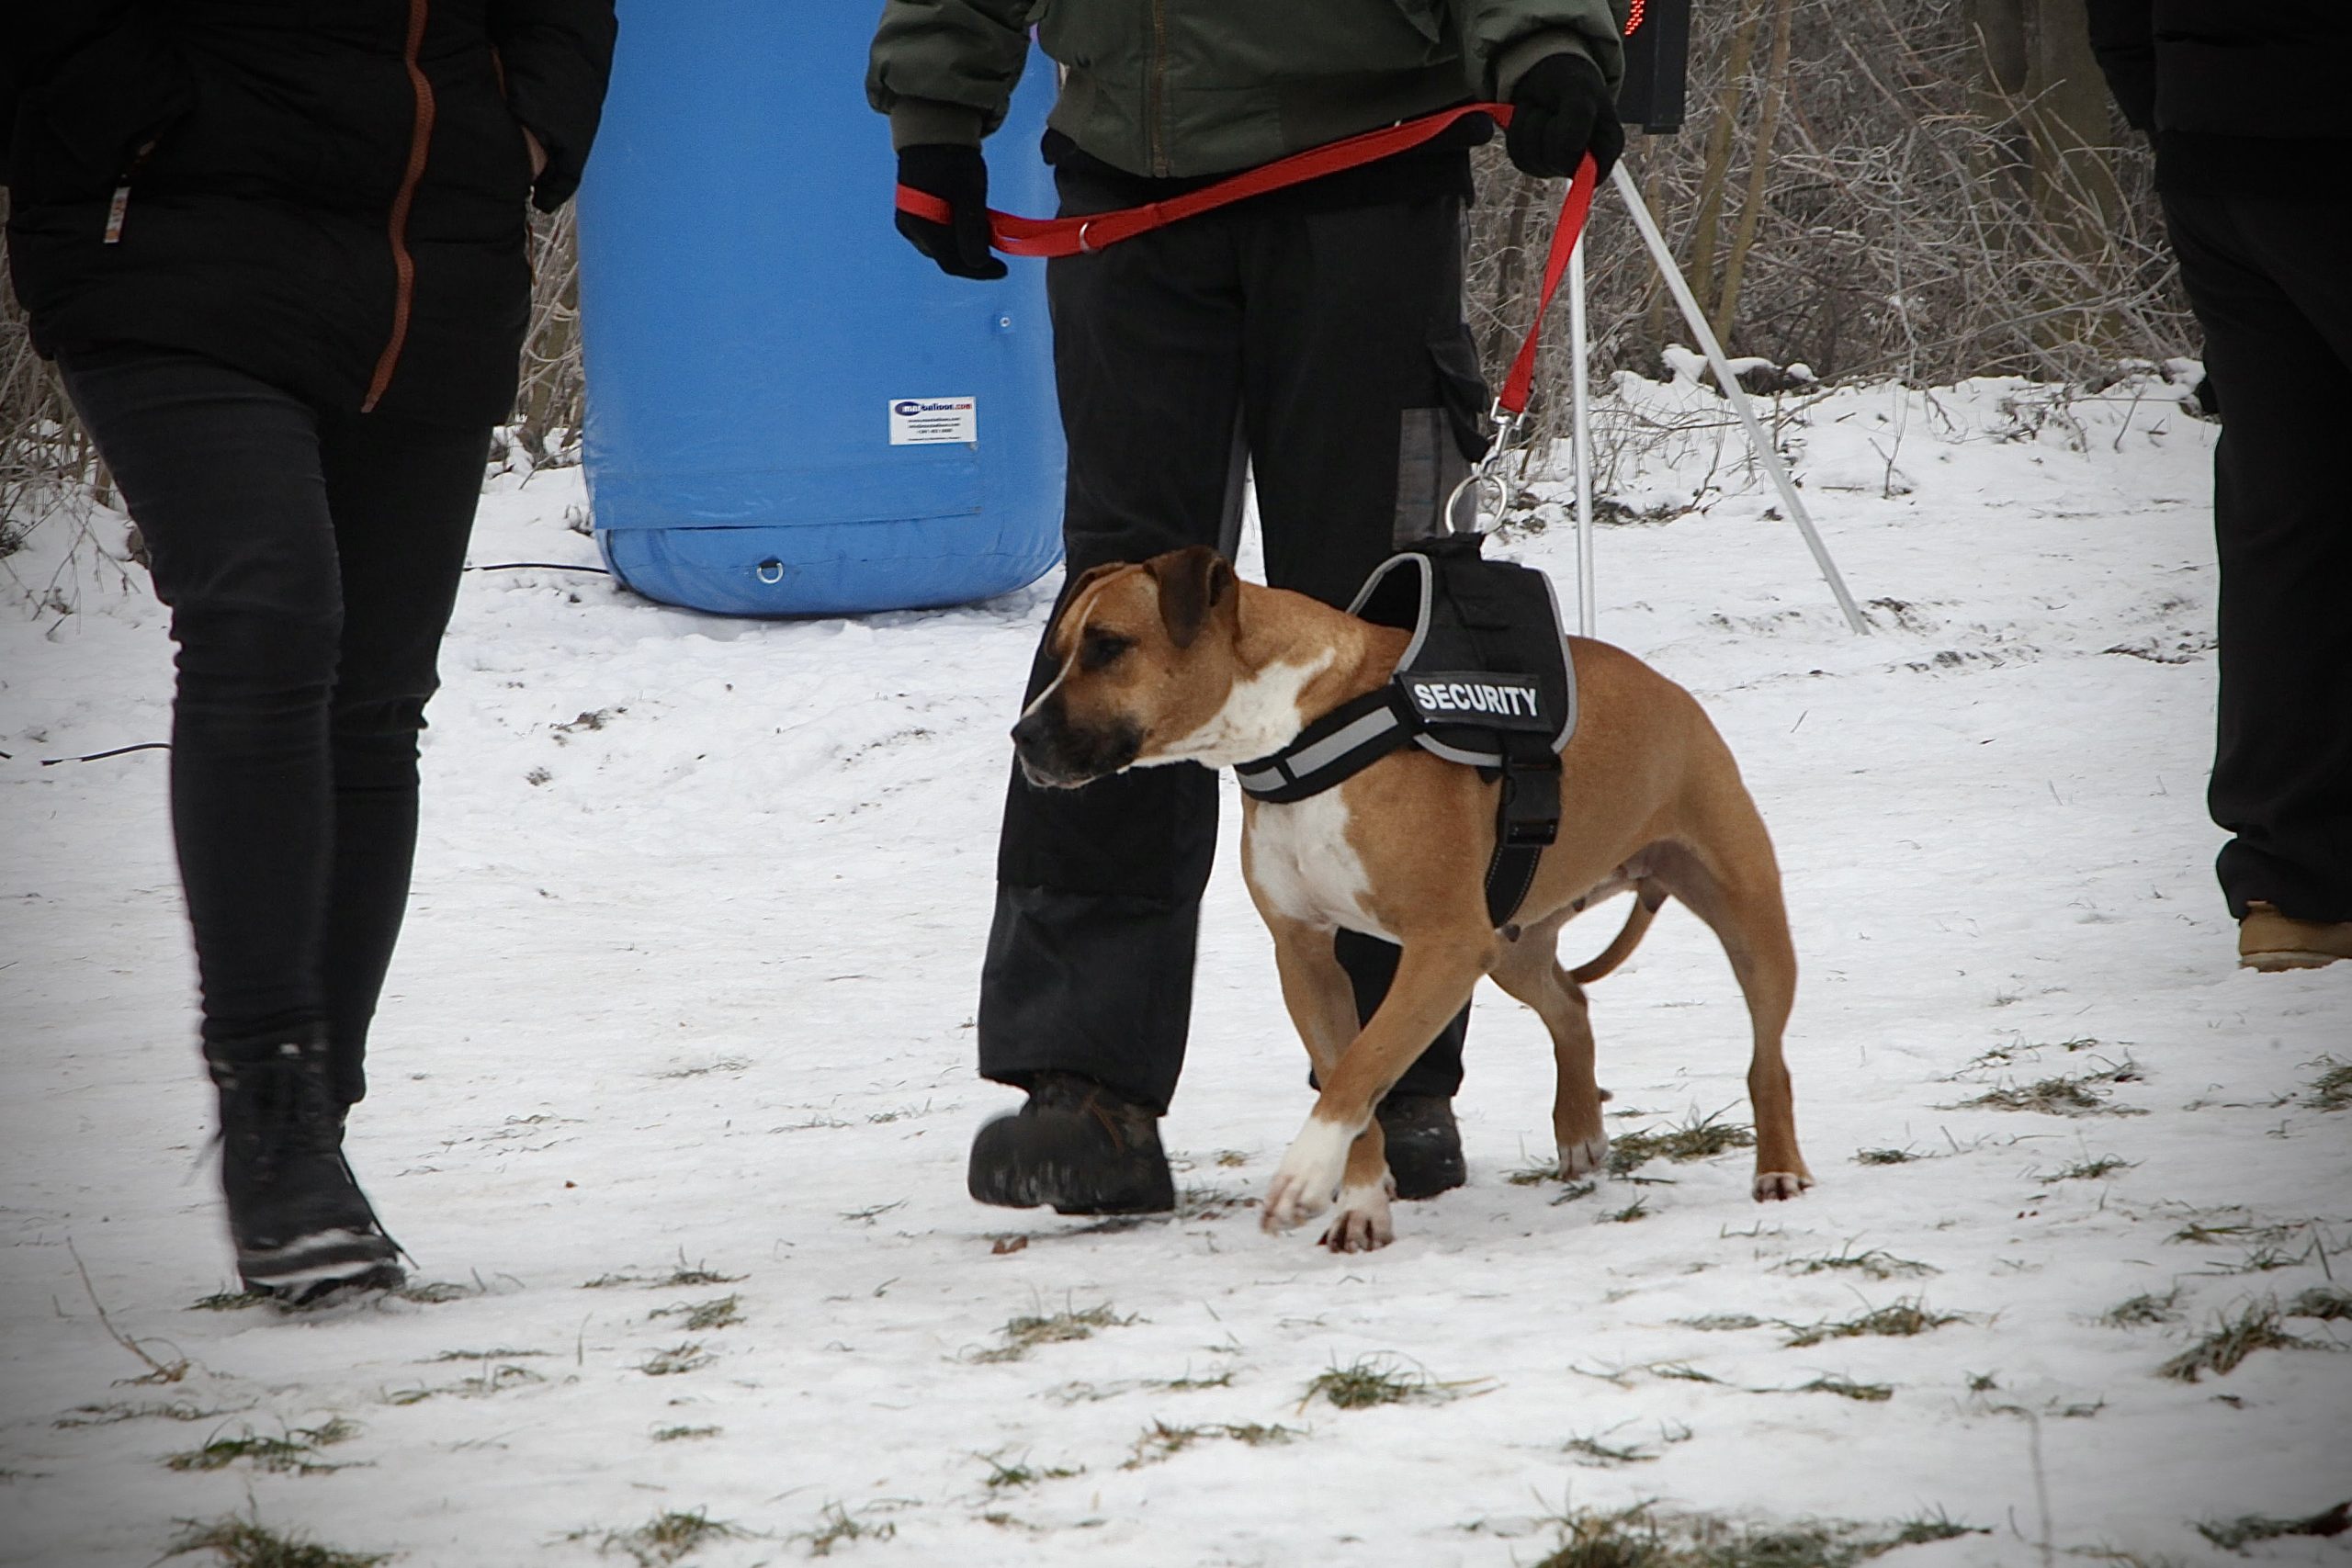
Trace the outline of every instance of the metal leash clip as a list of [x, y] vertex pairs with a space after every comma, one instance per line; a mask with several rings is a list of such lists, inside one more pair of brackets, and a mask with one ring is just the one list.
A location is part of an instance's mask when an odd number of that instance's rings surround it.
[[[1526, 419], [1523, 412], [1506, 411], [1498, 398], [1490, 407], [1489, 417], [1496, 428], [1486, 456], [1452, 490], [1442, 510], [1443, 525], [1449, 533], [1489, 533], [1501, 525], [1510, 498], [1510, 487], [1500, 472], [1502, 463], [1514, 451], [1514, 438]], [[1458, 520], [1458, 508], [1465, 494], [1471, 497], [1472, 511], [1466, 525]]]

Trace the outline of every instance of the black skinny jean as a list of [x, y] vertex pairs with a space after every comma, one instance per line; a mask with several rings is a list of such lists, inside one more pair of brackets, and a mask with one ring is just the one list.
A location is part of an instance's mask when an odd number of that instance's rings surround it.
[[362, 1098], [365, 1041], [403, 915], [417, 830], [417, 735], [436, 681], [435, 655], [454, 604], [487, 454], [488, 431], [321, 409], [203, 355], [139, 345], [116, 345], [62, 356], [65, 384], [143, 536], [178, 649], [170, 781], [173, 825], [202, 985], [204, 1042], [214, 1044], [327, 1026], [335, 1092], [346, 1104]]

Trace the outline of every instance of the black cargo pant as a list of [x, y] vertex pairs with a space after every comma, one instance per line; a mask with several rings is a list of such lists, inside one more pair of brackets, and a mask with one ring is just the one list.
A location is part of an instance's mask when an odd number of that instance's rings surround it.
[[[1447, 494], [1482, 443], [1486, 395], [1462, 313], [1461, 197], [1452, 193], [1325, 210], [1266, 200], [1204, 215], [1094, 254], [1047, 264], [1059, 401], [1069, 450], [1065, 528], [1068, 574], [1200, 543], [1234, 549], [1247, 465], [1254, 476], [1269, 581], [1343, 606], [1397, 541], [1432, 531]], [[1187, 1039], [1199, 908], [1215, 850], [1218, 784], [1211, 770], [1185, 763], [1136, 771], [1070, 792], [1035, 789], [1012, 774], [1000, 845], [999, 888], [977, 1017], [981, 1073], [1020, 1086], [1040, 1070], [1075, 1071], [1163, 1111], [1177, 1083]], [[1372, 938], [1341, 932], [1337, 946], [1367, 1018], [1393, 977], [1398, 949]], [[1459, 1085], [1465, 1010], [1407, 1074], [1399, 1092], [1451, 1095]], [[1067, 168], [1058, 175], [1065, 214], [1118, 207], [1117, 194]], [[1027, 690], [1031, 697], [1052, 678], [1041, 650]]]
[[2343, 474], [2343, 389], [2352, 378], [2352, 193], [2344, 186], [2301, 200], [2171, 192], [2165, 197], [2168, 224], [2190, 299], [2206, 335], [2206, 360], [2224, 421], [2217, 454], [2214, 507], [2220, 564], [2218, 741], [2208, 801], [2214, 821], [2234, 836], [2219, 855], [2217, 872], [2233, 914], [2242, 918], [2249, 900], [2267, 900], [2292, 918], [2318, 921], [2352, 920], [2352, 491]]
[[327, 1025], [334, 1090], [346, 1104], [362, 1097], [365, 1041], [403, 914], [417, 829], [417, 742], [481, 483], [489, 432], [320, 409], [203, 355], [120, 344], [62, 357], [66, 385], [142, 534], [178, 648], [170, 779], [173, 827], [195, 942], [208, 1044]]

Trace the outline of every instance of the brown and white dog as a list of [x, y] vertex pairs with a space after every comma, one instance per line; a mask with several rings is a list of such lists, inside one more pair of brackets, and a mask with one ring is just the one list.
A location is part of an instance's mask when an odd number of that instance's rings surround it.
[[[1273, 938], [1283, 998], [1317, 1072], [1319, 1100], [1274, 1175], [1261, 1214], [1266, 1229], [1288, 1228], [1338, 1203], [1322, 1242], [1336, 1251], [1371, 1250], [1393, 1241], [1389, 1179], [1375, 1105], [1487, 975], [1541, 1015], [1554, 1041], [1557, 1081], [1553, 1122], [1563, 1178], [1598, 1169], [1608, 1149], [1582, 982], [1605, 974], [1631, 952], [1666, 896], [1679, 897], [1717, 932], [1747, 1002], [1754, 1035], [1747, 1081], [1757, 1128], [1756, 1199], [1792, 1199], [1813, 1181], [1799, 1150], [1781, 1042], [1797, 974], [1771, 843], [1726, 747], [1693, 698], [1632, 656], [1603, 642], [1570, 637], [1580, 716], [1563, 759], [1561, 827], [1512, 925], [1497, 931], [1485, 908], [1484, 879], [1494, 842], [1497, 788], [1473, 770], [1408, 745], [1323, 793], [1289, 805], [1244, 800], [1243, 866], [1250, 891]], [[1311, 720], [1390, 680], [1408, 634], [1367, 623], [1300, 594], [1242, 582], [1212, 549], [1196, 547], [1087, 571], [1068, 592], [1047, 642], [1061, 669], [1012, 729], [1021, 768], [1033, 785], [1071, 788], [1127, 768], [1192, 761], [1214, 767], [1245, 763], [1281, 750]], [[1335, 927], [1396, 942], [1403, 951], [1388, 996], [1361, 1030], [1349, 980], [1333, 954]], [[1630, 888], [1638, 897], [1627, 925], [1598, 959], [1571, 975], [1555, 954], [1560, 928], [1594, 901]]]

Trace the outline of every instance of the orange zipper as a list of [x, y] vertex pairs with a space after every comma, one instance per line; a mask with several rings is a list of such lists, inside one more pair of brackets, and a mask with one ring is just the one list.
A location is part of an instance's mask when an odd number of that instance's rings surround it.
[[156, 140], [151, 139], [136, 149], [133, 158], [121, 174], [111, 197], [102, 239], [102, 244], [114, 245], [120, 242], [125, 221], [131, 184], [155, 149]]
[[413, 304], [414, 265], [406, 244], [405, 230], [414, 194], [424, 174], [435, 113], [435, 102], [431, 85], [419, 62], [428, 10], [428, 0], [411, 0], [403, 61], [414, 98], [413, 125], [409, 159], [390, 214], [388, 232], [396, 275], [393, 321], [390, 335], [380, 355], [360, 412], [371, 412], [382, 397], [396, 368], [405, 339]]

